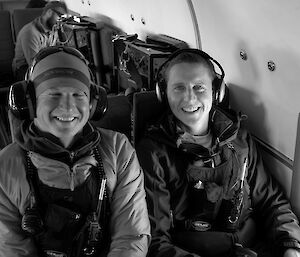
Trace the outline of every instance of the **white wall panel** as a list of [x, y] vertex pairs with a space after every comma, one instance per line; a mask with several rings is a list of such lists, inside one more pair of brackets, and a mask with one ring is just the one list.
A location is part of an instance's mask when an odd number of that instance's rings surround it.
[[[299, 88], [300, 82], [300, 47], [300, 36], [298, 32], [300, 21], [300, 2], [296, 0], [285, 1], [281, 0], [229, 0], [225, 1], [219, 0], [194, 0], [193, 3], [197, 17], [201, 36], [202, 49], [208, 52], [222, 63], [225, 69], [226, 79], [230, 86], [230, 90], [232, 94], [233, 106], [241, 110], [249, 116], [248, 124], [253, 133], [289, 158], [293, 160], [297, 127], [297, 119], [300, 108], [300, 92]], [[273, 60], [277, 68], [272, 73], [267, 67], [268, 60]], [[240, 58], [239, 53], [241, 49], [247, 52], [248, 58], [245, 62]]]
[[[140, 39], [144, 39], [148, 33], [161, 33], [184, 40], [192, 47], [200, 47], [211, 55], [221, 63], [225, 70], [225, 77], [230, 89], [232, 104], [234, 108], [248, 115], [247, 125], [252, 133], [269, 145], [274, 148], [286, 158], [289, 165], [280, 162], [267, 154], [265, 160], [269, 163], [269, 167], [284, 186], [288, 195], [291, 186], [292, 166], [295, 148], [298, 114], [300, 110], [300, 47], [300, 37], [298, 28], [300, 23], [300, 0], [294, 0], [199, 0], [65, 0], [70, 9], [84, 15], [106, 20], [129, 34], [138, 33]], [[274, 61], [276, 67], [275, 71], [269, 71], [267, 64], [270, 60]], [[241, 60], [240, 54], [241, 49], [247, 53], [248, 60]], [[190, 9], [193, 5], [196, 19], [193, 19]], [[197, 33], [197, 28], [200, 33], [200, 39]], [[144, 18], [145, 24], [140, 21]], [[195, 29], [195, 24], [199, 25]]]
[[[92, 17], [105, 18], [104, 16], [110, 17], [108, 19], [112, 19], [112, 23], [124, 31], [129, 34], [137, 33], [140, 39], [144, 39], [148, 33], [157, 33], [166, 34], [186, 41], [190, 46], [195, 47], [196, 45], [196, 40], [193, 26], [189, 8], [187, 1], [183, 0], [125, 0], [66, 0], [67, 5], [73, 10], [83, 15], [87, 15]], [[140, 21], [144, 18], [145, 24]], [[130, 19], [133, 15], [134, 20]]]
[[[254, 134], [291, 159], [293, 160], [296, 135], [297, 117], [300, 108], [299, 93], [300, 78], [298, 74], [300, 70], [300, 37], [298, 31], [298, 27], [300, 23], [300, 2], [296, 0], [285, 1], [281, 0], [192, 0], [199, 27], [202, 48], [218, 60], [224, 67], [227, 81], [230, 87], [233, 106], [241, 110], [249, 116], [249, 127]], [[71, 9], [83, 15], [106, 18], [129, 34], [137, 33], [142, 40], [149, 33], [163, 33], [186, 41], [192, 48], [199, 45], [196, 37], [190, 12], [187, 1], [181, 0], [80, 0], [65, 0]], [[272, 72], [266, 67], [269, 60], [275, 61], [276, 69]], [[240, 50], [245, 50], [248, 56], [246, 61], [242, 60], [239, 55]], [[145, 24], [140, 21], [143, 17]], [[134, 16], [134, 22], [130, 17]]]

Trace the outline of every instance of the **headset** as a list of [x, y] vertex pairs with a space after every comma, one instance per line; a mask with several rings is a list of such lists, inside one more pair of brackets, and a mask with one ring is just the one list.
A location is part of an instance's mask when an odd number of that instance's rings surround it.
[[[159, 101], [163, 103], [167, 103], [167, 99], [166, 92], [167, 84], [164, 77], [164, 72], [167, 68], [171, 61], [175, 59], [178, 56], [184, 53], [188, 53], [195, 54], [201, 56], [205, 60], [206, 60], [208, 64], [212, 69], [215, 75], [215, 77], [212, 83], [213, 91], [213, 104], [218, 105], [223, 101], [226, 90], [226, 86], [224, 82], [225, 73], [221, 65], [213, 58], [205, 52], [201, 50], [197, 49], [189, 48], [181, 49], [177, 50], [170, 55], [166, 61], [162, 63], [158, 70], [156, 74], [156, 83], [155, 87], [156, 95]], [[215, 64], [220, 71], [220, 74], [215, 71]]]
[[92, 72], [88, 66], [88, 62], [80, 51], [74, 48], [67, 46], [52, 46], [43, 49], [36, 54], [28, 68], [25, 76], [25, 80], [14, 83], [10, 88], [9, 95], [9, 107], [12, 112], [18, 119], [23, 120], [27, 119], [32, 120], [36, 117], [36, 97], [34, 84], [32, 80], [32, 75], [35, 68], [38, 63], [45, 58], [50, 55], [60, 52], [64, 52], [71, 55], [76, 57], [83, 61], [88, 67], [91, 79], [90, 84], [90, 105], [91, 107], [89, 120], [98, 120], [102, 118], [105, 113], [107, 109], [107, 95], [106, 91], [103, 87], [96, 84]]

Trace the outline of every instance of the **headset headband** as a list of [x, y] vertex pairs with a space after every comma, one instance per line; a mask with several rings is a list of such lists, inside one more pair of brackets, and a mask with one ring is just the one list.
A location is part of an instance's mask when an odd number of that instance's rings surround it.
[[[159, 81], [159, 76], [161, 72], [165, 67], [165, 66], [182, 53], [193, 53], [198, 55], [202, 57], [206, 60], [210, 61], [215, 64], [216, 64], [219, 69], [221, 72], [220, 76], [220, 80], [224, 81], [223, 80], [225, 76], [225, 74], [224, 70], [218, 61], [217, 61], [205, 52], [199, 49], [187, 48], [185, 49], [180, 49], [172, 53], [165, 62], [163, 62], [161, 66], [159, 68], [156, 75], [156, 81]], [[214, 68], [214, 72], [217, 74], [215, 70]]]
[[91, 78], [91, 79], [94, 83], [93, 75], [91, 71], [88, 66], [88, 62], [82, 53], [78, 50], [74, 48], [66, 46], [51, 46], [43, 49], [34, 56], [33, 60], [28, 69], [25, 76], [25, 80], [30, 81], [28, 80], [32, 81], [32, 74], [36, 65], [41, 61], [48, 56], [59, 52], [63, 52], [71, 55], [76, 57], [84, 62], [84, 64], [88, 67]]

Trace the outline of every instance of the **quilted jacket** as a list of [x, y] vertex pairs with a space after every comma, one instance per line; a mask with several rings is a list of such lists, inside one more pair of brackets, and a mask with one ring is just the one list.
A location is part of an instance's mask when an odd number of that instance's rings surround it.
[[91, 148], [99, 145], [105, 173], [107, 178], [108, 193], [111, 211], [110, 224], [111, 243], [109, 252], [107, 256], [111, 257], [116, 256], [146, 256], [150, 239], [150, 227], [145, 198], [143, 175], [135, 151], [124, 134], [104, 129], [95, 129], [88, 123], [83, 130], [83, 134], [78, 136], [75, 144], [68, 150], [64, 148], [51, 136], [44, 136], [36, 132], [32, 125], [23, 122], [16, 136], [16, 141], [0, 151], [0, 256], [11, 257], [29, 256], [33, 257], [37, 256], [37, 248], [32, 239], [24, 234], [21, 228], [21, 219], [26, 208], [29, 204], [29, 194], [30, 190], [25, 171], [26, 164], [25, 151], [29, 153], [32, 163], [36, 166], [39, 178], [42, 183], [50, 187], [72, 190], [83, 183], [89, 176], [89, 169], [96, 161], [91, 154]]

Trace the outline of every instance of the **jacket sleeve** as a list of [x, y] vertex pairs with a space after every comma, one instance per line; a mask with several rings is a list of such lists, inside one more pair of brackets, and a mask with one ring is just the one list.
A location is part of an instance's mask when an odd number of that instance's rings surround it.
[[117, 138], [115, 150], [116, 156], [116, 168], [117, 178], [114, 190], [112, 193], [111, 202], [111, 209], [112, 213], [111, 220], [111, 234], [112, 240], [110, 250], [108, 257], [129, 257], [141, 257], [146, 256], [150, 240], [150, 226], [146, 202], [145, 196], [143, 171], [141, 169], [135, 152], [125, 135], [118, 134], [119, 138]]
[[248, 180], [250, 187], [254, 210], [258, 222], [261, 222], [260, 227], [264, 227], [264, 231], [268, 231], [266, 234], [274, 245], [278, 246], [277, 250], [282, 252], [286, 245], [292, 246], [294, 244], [300, 242], [300, 229], [298, 220], [296, 216], [291, 210], [291, 206], [281, 187], [274, 177], [273, 178], [270, 172], [266, 172], [263, 163], [261, 156], [258, 151], [254, 142], [248, 134], [247, 139], [249, 147], [249, 153]]
[[172, 257], [196, 257], [199, 255], [187, 251], [175, 244], [172, 240], [170, 233], [172, 217], [171, 218], [170, 193], [166, 184], [165, 179], [166, 174], [164, 172], [163, 158], [160, 158], [160, 155], [156, 145], [152, 140], [144, 139], [139, 144], [137, 148], [138, 157], [145, 174], [145, 185], [147, 196], [147, 201], [150, 220], [152, 231], [152, 241], [149, 250], [149, 256], [161, 257], [165, 256]]
[[26, 197], [29, 191], [29, 187], [26, 181], [25, 175], [21, 175], [23, 171], [17, 159], [11, 160], [10, 156], [15, 156], [15, 152], [5, 156], [0, 153], [0, 256], [11, 257], [37, 257], [36, 247], [34, 245], [33, 240], [25, 235], [21, 228], [21, 222], [24, 206], [27, 199]]

